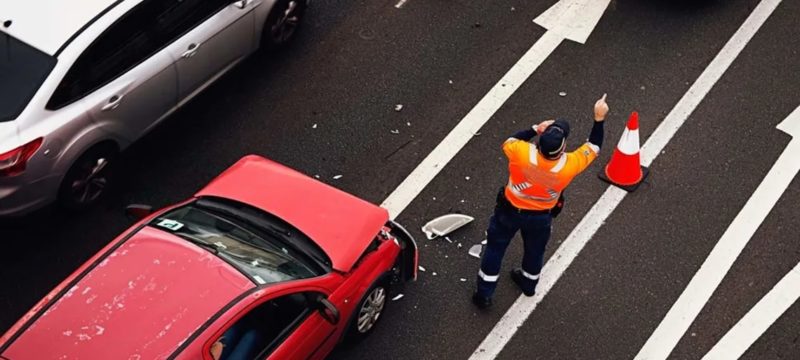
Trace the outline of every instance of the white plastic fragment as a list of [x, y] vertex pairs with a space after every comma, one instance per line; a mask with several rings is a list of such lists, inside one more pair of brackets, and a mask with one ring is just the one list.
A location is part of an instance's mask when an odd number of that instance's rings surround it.
[[394, 130], [390, 130], [391, 133], [394, 134], [399, 134], [399, 130], [395, 129]]
[[332, 177], [334, 178], [332, 179], [337, 180], [343, 177], [343, 175], [336, 175]]
[[466, 282], [468, 280], [465, 278], [460, 278], [461, 283], [462, 282]]
[[480, 259], [483, 246], [479, 244], [475, 244], [477, 245], [473, 245], [468, 251], [468, 253], [469, 255], [474, 257]]
[[443, 237], [446, 238], [444, 239], [450, 243], [453, 243], [453, 241], [447, 236]]
[[392, 298], [392, 301], [396, 301], [404, 297], [404, 294], [400, 294], [396, 295], [396, 296]]
[[412, 125], [410, 124], [412, 123], [408, 122], [405, 124], [409, 127]]
[[568, 94], [567, 93], [562, 91], [563, 92], [559, 92], [559, 96], [564, 97]]
[[403, 108], [403, 105], [401, 104], [397, 104], [394, 109], [396, 112], [400, 112]]
[[465, 176], [465, 180], [469, 181], [470, 180], [470, 176]]
[[425, 272], [427, 270], [422, 266], [418, 266], [419, 271]]
[[318, 179], [320, 178], [320, 175], [316, 174], [313, 176]]
[[457, 243], [457, 247], [460, 248], [464, 247], [463, 246], [461, 243]]
[[432, 273], [433, 276], [437, 276], [437, 273], [435, 272]]
[[316, 123], [312, 125], [312, 129], [316, 129], [318, 125]]
[[450, 84], [453, 84], [453, 80], [448, 80], [449, 85]]
[[486, 240], [485, 238], [481, 243], [481, 245], [486, 245], [488, 242], [487, 238]]
[[433, 239], [438, 236], [445, 236], [463, 226], [474, 220], [474, 218], [470, 216], [462, 214], [448, 214], [436, 218], [423, 225], [422, 230], [426, 235], [429, 240]]

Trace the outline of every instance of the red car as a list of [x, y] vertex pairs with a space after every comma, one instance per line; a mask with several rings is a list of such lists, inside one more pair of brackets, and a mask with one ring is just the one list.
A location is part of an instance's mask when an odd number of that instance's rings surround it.
[[0, 359], [14, 360], [31, 359], [322, 359], [346, 336], [362, 337], [372, 330], [388, 300], [389, 286], [416, 278], [417, 246], [408, 232], [388, 218], [388, 211], [269, 160], [250, 155], [236, 163], [188, 201], [154, 213], [147, 206], [129, 206], [128, 212], [145, 218], [114, 240], [40, 301], [0, 339]]

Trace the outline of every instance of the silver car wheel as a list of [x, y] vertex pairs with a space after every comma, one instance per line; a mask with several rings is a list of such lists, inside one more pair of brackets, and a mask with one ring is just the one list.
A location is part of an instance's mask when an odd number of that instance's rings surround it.
[[300, 22], [300, 11], [298, 1], [289, 1], [286, 8], [277, 20], [275, 24], [271, 26], [271, 35], [275, 44], [282, 44], [288, 41], [295, 32]]
[[378, 286], [373, 289], [367, 297], [359, 310], [357, 321], [358, 323], [357, 330], [362, 334], [367, 332], [372, 329], [375, 324], [378, 320], [386, 303], [386, 291], [384, 287]]
[[109, 162], [106, 158], [102, 157], [91, 161], [81, 167], [89, 170], [86, 171], [72, 182], [71, 188], [74, 201], [79, 204], [84, 204], [93, 202], [102, 194], [108, 184], [107, 169]]

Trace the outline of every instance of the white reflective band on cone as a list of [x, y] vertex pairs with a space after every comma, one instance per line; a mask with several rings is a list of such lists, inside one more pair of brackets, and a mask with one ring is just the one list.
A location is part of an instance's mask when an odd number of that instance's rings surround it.
[[640, 148], [639, 139], [639, 130], [630, 130], [626, 128], [616, 148], [621, 152], [626, 155], [634, 155], [638, 153]]
[[539, 274], [533, 275], [523, 270], [522, 271], [522, 275], [526, 278], [532, 280], [538, 280], [540, 276]]
[[481, 279], [487, 282], [497, 282], [499, 278], [499, 275], [487, 275], [481, 270], [479, 270], [479, 274], [478, 274]]

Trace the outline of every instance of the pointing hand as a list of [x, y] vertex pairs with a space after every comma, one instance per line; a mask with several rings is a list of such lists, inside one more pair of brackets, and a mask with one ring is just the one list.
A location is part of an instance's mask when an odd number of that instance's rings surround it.
[[609, 107], [606, 101], [607, 94], [605, 94], [594, 104], [594, 117], [595, 121], [600, 122], [604, 121], [607, 114], [609, 110]]

